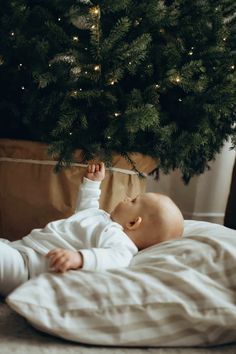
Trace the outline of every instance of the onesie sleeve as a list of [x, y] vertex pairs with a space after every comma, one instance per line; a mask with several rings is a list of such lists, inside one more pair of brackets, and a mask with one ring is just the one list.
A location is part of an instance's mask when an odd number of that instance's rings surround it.
[[79, 191], [77, 200], [76, 205], [75, 213], [83, 210], [91, 208], [95, 208], [98, 209], [99, 207], [99, 198], [101, 193], [100, 186], [101, 182], [99, 181], [92, 181], [88, 178], [84, 177]]
[[134, 255], [137, 253], [136, 250], [131, 251], [131, 250], [124, 248], [119, 249], [109, 248], [91, 248], [89, 249], [85, 249], [79, 250], [83, 257], [83, 265], [82, 269], [85, 270], [95, 271], [99, 271], [111, 269], [115, 269], [124, 267], [128, 267]]
[[89, 270], [98, 271], [117, 268], [126, 267], [129, 265], [134, 255], [138, 254], [138, 249], [136, 245], [130, 239], [121, 229], [121, 226], [113, 227], [106, 228], [101, 236], [97, 238], [97, 247], [92, 247], [88, 249], [79, 249], [83, 257], [83, 265], [82, 269]]

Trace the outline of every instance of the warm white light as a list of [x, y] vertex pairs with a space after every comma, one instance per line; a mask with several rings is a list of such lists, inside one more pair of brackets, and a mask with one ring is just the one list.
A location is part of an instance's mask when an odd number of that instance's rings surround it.
[[94, 68], [95, 71], [99, 71], [100, 70], [100, 66], [98, 65], [97, 64]]
[[73, 41], [78, 42], [79, 40], [78, 36], [73, 36]]
[[230, 67], [233, 71], [235, 68], [235, 66], [233, 65]]
[[59, 16], [58, 21], [61, 21], [61, 18]]
[[26, 88], [23, 86], [20, 88], [23, 90]]
[[95, 7], [91, 9], [91, 12], [96, 15], [99, 14], [99, 9], [96, 7]]

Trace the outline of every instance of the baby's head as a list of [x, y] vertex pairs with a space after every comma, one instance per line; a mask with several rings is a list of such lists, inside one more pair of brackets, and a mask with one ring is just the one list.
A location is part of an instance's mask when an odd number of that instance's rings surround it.
[[143, 249], [161, 242], [180, 238], [183, 233], [183, 217], [179, 209], [173, 201], [168, 197], [164, 195], [156, 193], [143, 193], [132, 199], [128, 197], [118, 204], [111, 213], [112, 220], [122, 225], [127, 236], [135, 243], [139, 250]]

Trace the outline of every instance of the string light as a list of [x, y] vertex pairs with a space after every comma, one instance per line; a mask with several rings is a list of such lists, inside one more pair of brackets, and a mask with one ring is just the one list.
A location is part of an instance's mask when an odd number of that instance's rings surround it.
[[115, 84], [115, 81], [111, 81], [110, 84], [113, 85]]
[[107, 136], [107, 139], [110, 140], [111, 138], [111, 136]]
[[85, 72], [86, 76], [88, 73], [86, 70]]
[[121, 115], [122, 114], [117, 112], [113, 115], [115, 115], [115, 117], [117, 117]]
[[132, 65], [132, 62], [130, 60], [129, 65]]
[[95, 71], [99, 71], [100, 69], [100, 65], [96, 65], [94, 68]]
[[72, 135], [72, 132], [70, 132], [69, 135]]
[[231, 70], [234, 70], [235, 68], [234, 64], [233, 66], [232, 64], [230, 67]]
[[81, 87], [79, 90], [79, 91], [83, 91]]
[[188, 53], [190, 56], [194, 54], [193, 53], [192, 51], [188, 51], [190, 52]]
[[23, 90], [25, 90], [25, 87], [23, 86], [20, 88]]
[[175, 79], [175, 80], [177, 83], [180, 82], [180, 77], [178, 75]]
[[180, 98], [177, 100], [180, 102], [182, 102], [182, 99]]
[[161, 87], [159, 86], [161, 85], [157, 84], [156, 83], [155, 88], [159, 89]]
[[225, 37], [224, 36], [223, 41], [226, 41], [228, 39]]
[[78, 42], [79, 40], [78, 36], [73, 36], [73, 40], [74, 42]]
[[61, 20], [60, 16], [58, 19], [59, 23]]
[[97, 5], [96, 7], [94, 7], [90, 10], [92, 14], [97, 15], [100, 13], [99, 8]]
[[92, 24], [91, 29], [95, 29], [96, 27], [97, 26], [93, 25]]
[[15, 36], [15, 32], [12, 31], [11, 34], [11, 36]]

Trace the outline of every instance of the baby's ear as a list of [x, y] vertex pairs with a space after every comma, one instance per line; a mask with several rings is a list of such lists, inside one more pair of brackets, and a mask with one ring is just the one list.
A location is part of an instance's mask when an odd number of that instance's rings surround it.
[[130, 230], [134, 230], [139, 229], [137, 228], [141, 225], [142, 219], [139, 215], [136, 219], [131, 221], [127, 222], [126, 227], [126, 229]]

